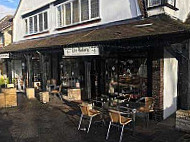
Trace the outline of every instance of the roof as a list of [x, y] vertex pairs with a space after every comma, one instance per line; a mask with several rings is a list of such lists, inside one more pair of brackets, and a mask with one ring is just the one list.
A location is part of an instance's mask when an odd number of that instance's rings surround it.
[[162, 15], [158, 17], [150, 17], [143, 20], [136, 21], [126, 24], [115, 25], [103, 27], [97, 27], [94, 29], [87, 30], [83, 31], [79, 31], [60, 35], [55, 35], [48, 37], [37, 39], [21, 41], [22, 42], [14, 43], [12, 44], [3, 49], [0, 49], [0, 53], [5, 52], [23, 50], [29, 50], [37, 48], [42, 48], [40, 49], [58, 46], [62, 45], [63, 46], [85, 43], [98, 43], [107, 41], [126, 40], [133, 38], [142, 37], [162, 35], [171, 34], [182, 32], [189, 31], [190, 28], [184, 24], [178, 21], [172, 19], [167, 16], [163, 15]]
[[6, 16], [0, 20], [0, 32], [9, 27], [12, 25], [12, 21], [13, 17], [12, 15], [8, 15]]

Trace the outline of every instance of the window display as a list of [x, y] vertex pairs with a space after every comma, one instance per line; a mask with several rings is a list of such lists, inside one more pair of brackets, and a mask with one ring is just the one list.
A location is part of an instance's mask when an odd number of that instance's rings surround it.
[[109, 93], [110, 97], [116, 97], [119, 99], [136, 100], [143, 96], [146, 96], [147, 94], [147, 69], [146, 60], [148, 59], [140, 59], [136, 58], [134, 59], [107, 59], [106, 64], [106, 72], [107, 84], [106, 84], [108, 95]]

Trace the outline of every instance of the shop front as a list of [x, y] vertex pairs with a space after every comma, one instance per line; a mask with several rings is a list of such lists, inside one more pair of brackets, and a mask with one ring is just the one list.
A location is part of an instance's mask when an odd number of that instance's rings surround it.
[[[128, 52], [125, 48], [121, 50], [119, 47], [112, 48], [108, 46], [107, 47], [99, 46], [87, 46], [85, 47], [78, 47], [64, 48], [64, 52], [62, 58], [60, 62], [60, 79], [62, 83], [63, 90], [63, 94], [67, 96], [72, 99], [74, 93], [76, 98], [80, 98], [85, 101], [97, 98], [103, 96], [109, 98], [120, 100], [128, 100], [135, 101], [142, 97], [148, 96], [148, 89], [147, 85], [148, 81], [147, 74], [147, 65], [148, 61], [147, 54], [146, 50], [138, 52]], [[104, 49], [109, 48], [109, 51]], [[118, 48], [121, 51], [117, 52]]]

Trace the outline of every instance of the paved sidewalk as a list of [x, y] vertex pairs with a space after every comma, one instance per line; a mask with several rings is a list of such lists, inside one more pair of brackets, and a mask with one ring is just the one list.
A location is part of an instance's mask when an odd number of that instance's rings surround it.
[[[56, 97], [51, 97], [51, 104], [42, 104], [37, 100], [27, 100], [23, 94], [19, 94], [19, 106], [15, 108], [3, 109], [0, 110], [0, 142], [106, 142], [105, 138], [107, 130], [107, 125], [106, 127], [99, 124], [92, 124], [92, 126], [89, 133], [87, 134], [83, 131], [78, 131], [77, 129], [80, 113], [80, 111], [77, 104], [66, 102], [62, 102]], [[123, 138], [123, 142], [190, 142], [190, 134], [182, 132], [176, 131], [173, 127], [160, 123], [151, 122], [149, 128], [146, 128], [143, 124], [143, 119], [137, 119], [137, 123], [136, 132], [133, 136], [131, 131], [125, 130]], [[116, 142], [119, 140], [119, 136], [120, 130], [118, 132], [118, 129], [113, 127], [113, 129], [111, 129], [109, 142]], [[85, 123], [83, 126], [87, 124]]]

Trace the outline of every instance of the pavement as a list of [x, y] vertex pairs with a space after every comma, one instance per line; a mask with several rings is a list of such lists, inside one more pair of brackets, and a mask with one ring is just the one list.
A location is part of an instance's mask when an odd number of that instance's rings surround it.
[[[70, 102], [64, 101], [59, 100], [59, 98], [55, 96], [51, 96], [50, 103], [46, 104], [42, 104], [37, 100], [28, 100], [24, 94], [18, 93], [18, 100], [19, 104], [18, 107], [2, 109], [0, 109], [0, 142], [106, 142], [105, 138], [108, 126], [109, 121], [107, 121], [105, 126], [100, 123], [93, 123], [89, 133], [87, 135], [86, 131], [78, 131], [77, 128], [80, 116], [80, 110], [77, 103]], [[134, 136], [132, 131], [127, 129], [124, 131], [123, 140], [122, 142], [190, 142], [190, 134], [183, 132], [177, 131], [174, 126], [172, 118], [169, 118], [172, 120], [168, 120], [158, 123], [159, 122], [150, 121], [148, 128], [144, 124], [144, 120], [141, 118], [137, 118], [136, 130]], [[119, 141], [120, 129], [113, 127], [110, 132], [110, 136], [108, 142], [115, 142]], [[84, 123], [82, 123], [82, 127], [87, 127], [88, 121], [84, 120]], [[97, 116], [96, 120], [100, 119]], [[168, 124], [173, 123], [170, 125]]]

